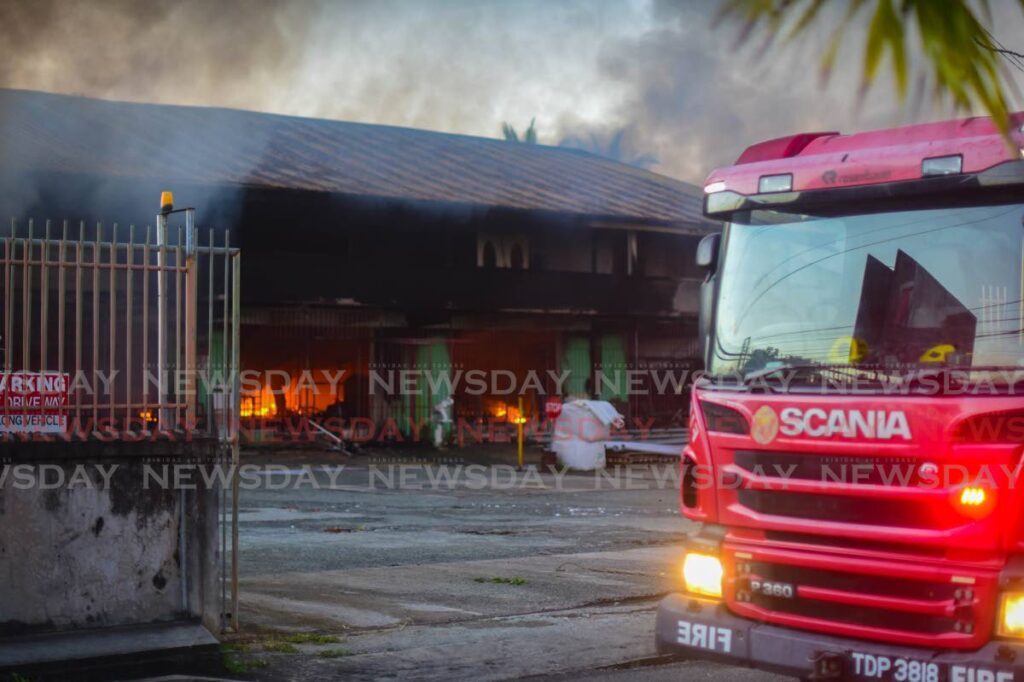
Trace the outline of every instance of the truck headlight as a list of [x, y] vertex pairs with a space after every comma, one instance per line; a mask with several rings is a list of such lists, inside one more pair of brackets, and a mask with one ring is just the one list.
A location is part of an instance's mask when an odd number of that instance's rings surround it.
[[[687, 591], [720, 599], [722, 595], [722, 588], [723, 568], [720, 559], [716, 556], [697, 553], [689, 553], [684, 557], [683, 568], [683, 577]], [[1024, 628], [1024, 598], [1022, 598], [1021, 624]]]
[[1007, 637], [1024, 637], [1024, 593], [1006, 593], [1002, 595], [1000, 604], [998, 634]]

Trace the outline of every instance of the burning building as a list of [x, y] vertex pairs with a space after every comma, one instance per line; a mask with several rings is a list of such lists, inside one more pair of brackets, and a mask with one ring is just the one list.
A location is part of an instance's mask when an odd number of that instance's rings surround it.
[[581, 151], [393, 127], [291, 117], [225, 109], [121, 103], [8, 89], [0, 94], [0, 212], [12, 216], [150, 224], [162, 189], [173, 189], [179, 205], [195, 206], [200, 227], [242, 249], [241, 367], [255, 377], [243, 385], [242, 414], [254, 420], [329, 414], [359, 419], [372, 428], [392, 420], [395, 439], [419, 435], [439, 406], [468, 421], [513, 420], [539, 413], [550, 394], [609, 398], [625, 415], [679, 426], [687, 403], [675, 390], [630, 389], [627, 369], [685, 370], [697, 363], [696, 322], [700, 276], [692, 264], [697, 241], [715, 227], [702, 220], [699, 191], [690, 185]]

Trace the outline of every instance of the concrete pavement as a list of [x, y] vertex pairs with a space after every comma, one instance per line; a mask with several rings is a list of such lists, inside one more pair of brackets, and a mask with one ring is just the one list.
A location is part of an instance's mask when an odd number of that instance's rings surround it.
[[[259, 680], [374, 679], [471, 679], [549, 678], [646, 679], [673, 678], [718, 680], [765, 679], [764, 675], [703, 663], [677, 663], [657, 658], [653, 643], [654, 610], [659, 597], [678, 587], [678, 538], [691, 527], [678, 515], [676, 464], [641, 466], [608, 474], [563, 474], [537, 469], [529, 482], [498, 464], [496, 469], [504, 478], [480, 488], [463, 470], [438, 484], [437, 467], [431, 476], [421, 462], [410, 464], [404, 486], [386, 478], [395, 461], [356, 457], [341, 470], [313, 467], [317, 484], [243, 491], [241, 520], [244, 653], [234, 654], [248, 666], [248, 677]], [[337, 638], [337, 643], [280, 645], [291, 633], [314, 632]], [[306, 461], [296, 460], [266, 478], [279, 484], [305, 467]]]

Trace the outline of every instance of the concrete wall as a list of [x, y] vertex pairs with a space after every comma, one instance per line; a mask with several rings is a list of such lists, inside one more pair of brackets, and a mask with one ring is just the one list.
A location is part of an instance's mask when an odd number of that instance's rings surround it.
[[[220, 631], [220, 547], [218, 521], [220, 493], [215, 490], [190, 490], [185, 493], [185, 563], [180, 557], [181, 491], [163, 488], [152, 479], [148, 490], [144, 488], [145, 463], [160, 467], [167, 462], [188, 462], [187, 456], [213, 450], [203, 445], [144, 444], [96, 446], [88, 444], [0, 444], [0, 636], [39, 631], [141, 623], [199, 617], [212, 632]], [[182, 595], [182, 576], [187, 578], [187, 595]]]

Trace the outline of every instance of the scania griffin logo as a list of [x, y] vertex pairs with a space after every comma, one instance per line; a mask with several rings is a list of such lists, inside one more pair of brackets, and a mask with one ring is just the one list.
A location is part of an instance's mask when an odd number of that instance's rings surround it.
[[774, 410], [769, 405], [764, 405], [754, 413], [752, 421], [751, 435], [754, 440], [761, 444], [766, 444], [771, 442], [776, 436], [779, 430], [779, 423], [778, 418]]
[[826, 438], [838, 436], [845, 438], [857, 438], [877, 440], [890, 440], [896, 438], [910, 441], [912, 437], [907, 417], [904, 411], [840, 409], [827, 410], [820, 408], [803, 409], [795, 407], [786, 407], [777, 415], [774, 409], [764, 404], [752, 416], [751, 437], [760, 444], [770, 443], [779, 434], [792, 437], [805, 436], [813, 438]]

